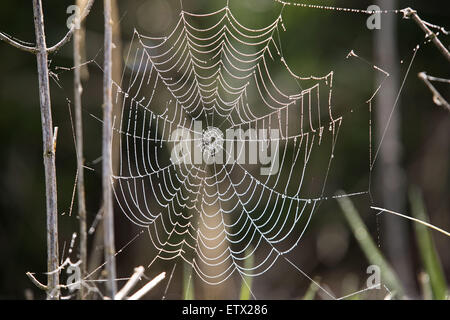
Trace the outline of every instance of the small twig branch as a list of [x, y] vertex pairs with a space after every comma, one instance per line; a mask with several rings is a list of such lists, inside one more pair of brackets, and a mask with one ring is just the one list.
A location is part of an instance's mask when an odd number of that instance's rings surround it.
[[167, 273], [163, 272], [149, 282], [142, 288], [139, 290], [128, 299], [129, 300], [138, 300], [141, 298], [153, 288], [160, 282], [165, 278], [166, 274]]
[[32, 53], [37, 53], [37, 48], [35, 47], [28, 46], [24, 45], [17, 41], [16, 41], [6, 34], [2, 32], [0, 32], [0, 40], [1, 40], [11, 45], [16, 48], [20, 49], [20, 50]]
[[58, 126], [54, 127], [53, 136], [53, 152], [56, 153], [57, 140], [58, 134], [58, 127], [56, 127]]
[[450, 232], [444, 230], [431, 224], [421, 220], [402, 214], [397, 212], [382, 208], [371, 206], [370, 208], [374, 210], [377, 210], [381, 212], [385, 212], [402, 217], [410, 220], [424, 225], [445, 235], [449, 237], [450, 237]]
[[421, 29], [425, 32], [427, 38], [430, 39], [433, 43], [449, 62], [450, 62], [450, 54], [446, 47], [445, 47], [437, 36], [418, 15], [416, 11], [410, 8], [406, 8], [402, 10], [402, 11], [404, 15], [404, 18], [410, 18], [418, 24]]
[[46, 291], [48, 290], [48, 287], [43, 284], [37, 280], [31, 272], [27, 272], [26, 274], [28, 277], [32, 282], [34, 284], [40, 289]]
[[[27, 276], [32, 282], [34, 284], [40, 289], [51, 293], [49, 294], [52, 295], [56, 293], [59, 295], [59, 291], [61, 288], [64, 289], [69, 289], [74, 287], [72, 286], [80, 285], [80, 288], [81, 287], [85, 286], [89, 288], [83, 280], [81, 280], [77, 282], [65, 285], [60, 284], [55, 288], [51, 291], [49, 291], [49, 287], [43, 284], [36, 279], [33, 273], [29, 272], [26, 273]], [[79, 267], [81, 263], [81, 260], [78, 261], [74, 263], [71, 262], [70, 258], [66, 258], [66, 259], [57, 269], [47, 272], [47, 274], [58, 274], [68, 265], [74, 267]]]
[[[0, 40], [1, 40], [23, 51], [29, 52], [35, 54], [39, 52], [39, 45], [34, 46], [30, 46], [24, 45], [14, 39], [6, 34], [0, 31]], [[60, 41], [52, 47], [46, 48], [47, 52], [50, 53], [57, 51], [68, 42], [69, 42], [73, 35], [76, 28], [75, 23]], [[84, 19], [89, 13], [95, 0], [89, 0], [80, 18], [80, 24]]]
[[450, 84], [450, 79], [441, 78], [428, 75], [429, 74], [425, 74], [427, 79], [430, 81], [440, 82], [443, 83]]
[[436, 104], [445, 108], [449, 111], [450, 111], [450, 105], [440, 93], [433, 85], [430, 80], [429, 76], [424, 72], [419, 72], [418, 76], [426, 85], [432, 93], [433, 95], [433, 100]]
[[107, 277], [107, 295], [114, 299], [117, 289], [117, 285], [115, 281], [116, 275], [114, 232], [113, 207], [112, 196], [112, 184], [111, 180], [112, 166], [112, 113], [113, 109], [112, 102], [112, 33], [111, 0], [104, 0], [104, 25], [105, 29], [104, 40], [104, 72], [103, 93], [104, 107], [103, 120], [102, 157], [102, 173], [103, 195], [103, 203], [104, 213], [103, 217], [104, 233], [104, 249]]
[[143, 266], [138, 266], [140, 267], [135, 268], [135, 271], [131, 278], [130, 278], [121, 290], [119, 291], [115, 297], [115, 300], [122, 300], [136, 284], [141, 278], [145, 270]]

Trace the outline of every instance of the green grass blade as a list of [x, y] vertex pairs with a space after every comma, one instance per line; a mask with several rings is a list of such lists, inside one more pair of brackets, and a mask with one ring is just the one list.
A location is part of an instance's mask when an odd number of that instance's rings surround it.
[[[442, 300], [447, 298], [447, 286], [441, 263], [432, 237], [431, 230], [424, 225], [417, 223], [414, 226], [416, 238], [420, 253], [421, 259], [425, 269], [425, 272], [428, 274], [433, 296], [433, 299], [437, 299]], [[421, 194], [419, 190], [415, 188], [411, 188], [409, 195], [411, 206], [412, 215], [417, 219], [427, 222], [428, 218]]]
[[305, 300], [313, 300], [319, 288], [315, 283], [319, 283], [320, 282], [320, 278], [315, 278], [314, 280], [315, 282], [312, 282], [311, 281], [310, 285], [302, 299]]
[[195, 299], [194, 288], [194, 283], [192, 275], [192, 267], [188, 263], [184, 263], [183, 270], [183, 299], [186, 300], [193, 300]]
[[390, 290], [393, 291], [400, 297], [404, 297], [404, 291], [400, 281], [394, 271], [384, 257], [370, 236], [366, 227], [349, 197], [339, 197], [337, 200], [352, 231], [366, 257], [369, 262], [380, 267], [381, 277]]
[[[243, 276], [243, 280], [241, 285], [240, 296], [240, 300], [249, 300], [251, 299], [252, 277], [247, 276]], [[253, 246], [249, 246], [249, 247], [245, 252], [245, 256], [249, 255], [249, 256], [244, 262], [244, 266], [246, 269], [251, 268], [253, 268], [254, 264], [254, 255], [250, 255], [253, 250]]]

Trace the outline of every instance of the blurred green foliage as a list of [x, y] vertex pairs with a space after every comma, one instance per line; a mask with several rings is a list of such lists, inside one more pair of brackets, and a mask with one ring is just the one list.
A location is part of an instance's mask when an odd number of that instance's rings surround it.
[[[415, 237], [418, 244], [419, 251], [425, 271], [417, 276], [422, 285], [422, 299], [431, 299], [444, 300], [448, 298], [448, 289], [445, 277], [436, 248], [431, 235], [431, 229], [424, 225], [416, 222], [414, 225], [415, 231]], [[406, 297], [398, 277], [389, 265], [385, 258], [376, 246], [369, 234], [365, 225], [362, 221], [352, 202], [348, 197], [337, 198], [343, 213], [354, 234], [360, 245], [361, 249], [369, 262], [380, 267], [383, 281], [389, 288], [394, 290], [393, 296], [401, 299]], [[410, 193], [411, 211], [415, 218], [425, 222], [428, 220], [424, 205], [422, 201], [421, 195], [417, 188], [411, 188]]]

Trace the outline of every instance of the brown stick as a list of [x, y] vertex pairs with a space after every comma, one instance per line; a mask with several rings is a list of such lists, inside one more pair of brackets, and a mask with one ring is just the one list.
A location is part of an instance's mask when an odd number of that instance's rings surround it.
[[418, 75], [419, 79], [421, 79], [429, 89], [433, 95], [433, 100], [437, 105], [441, 106], [449, 111], [450, 111], [450, 105], [440, 93], [433, 85], [430, 81], [428, 75], [424, 72], [420, 72]]
[[112, 164], [112, 152], [111, 148], [112, 136], [112, 28], [111, 5], [111, 0], [104, 0], [104, 20], [105, 24], [104, 47], [104, 80], [103, 87], [104, 97], [103, 136], [102, 144], [103, 154], [102, 161], [104, 216], [103, 214], [104, 236], [104, 243], [105, 257], [107, 276], [107, 294], [114, 300], [117, 289], [117, 285], [115, 281], [116, 275], [114, 233], [113, 207], [112, 198], [112, 184], [111, 180]]
[[[47, 222], [47, 268], [48, 272], [57, 270], [59, 257], [58, 246], [58, 226], [56, 173], [55, 160], [55, 149], [51, 109], [50, 91], [48, 71], [48, 61], [44, 27], [43, 13], [41, 0], [33, 0], [33, 7], [35, 30], [37, 47], [37, 60], [39, 80], [39, 91], [43, 139], [43, 153], [45, 172], [46, 198]], [[59, 272], [48, 273], [47, 288], [47, 299], [59, 299]]]
[[[74, 55], [74, 96], [75, 118], [76, 143], [78, 176], [77, 183], [77, 188], [78, 212], [80, 227], [80, 257], [81, 263], [80, 267], [81, 271], [81, 278], [84, 279], [87, 273], [87, 233], [86, 210], [85, 197], [84, 174], [83, 126], [82, 123], [82, 101], [81, 99], [83, 90], [81, 80], [81, 55], [80, 50], [82, 33], [81, 22], [79, 28], [74, 30], [74, 45], [73, 49]], [[85, 293], [85, 286], [80, 286], [79, 299], [84, 299]], [[77, 0], [77, 5], [81, 7], [85, 4], [85, 0]]]
[[[39, 45], [34, 46], [30, 46], [24, 45], [14, 39], [6, 34], [0, 31], [0, 39], [13, 46], [21, 50], [35, 54], [39, 52]], [[50, 53], [57, 51], [68, 42], [69, 42], [72, 36], [76, 29], [76, 25], [73, 25], [62, 39], [56, 44], [50, 48], [46, 48], [47, 52]], [[80, 18], [80, 24], [84, 19], [89, 13], [95, 0], [90, 0], [85, 7], [82, 14]]]
[[416, 11], [410, 8], [407, 8], [402, 10], [405, 18], [412, 18], [412, 20], [416, 22], [419, 26], [425, 33], [427, 38], [429, 38], [433, 43], [449, 62], [450, 62], [450, 54], [446, 47], [444, 46], [435, 33], [430, 30], [425, 23], [418, 15]]
[[2, 32], [0, 32], [0, 40], [2, 40], [11, 45], [21, 50], [32, 53], [37, 53], [37, 51], [36, 47], [32, 47], [24, 45], [17, 41], [12, 38], [6, 34]]

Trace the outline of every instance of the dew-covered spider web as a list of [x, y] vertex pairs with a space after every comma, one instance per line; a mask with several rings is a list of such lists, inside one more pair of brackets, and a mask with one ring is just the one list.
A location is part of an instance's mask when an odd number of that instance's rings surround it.
[[[332, 102], [333, 72], [320, 76], [299, 76], [291, 70], [281, 52], [279, 33], [284, 27], [281, 15], [264, 28], [252, 29], [241, 24], [227, 6], [213, 13], [197, 14], [181, 11], [178, 23], [167, 37], [148, 37], [135, 30], [125, 62], [132, 74], [116, 88], [117, 101], [122, 101], [122, 113], [115, 126], [115, 141], [119, 146], [120, 159], [117, 171], [113, 173], [114, 193], [121, 209], [132, 222], [147, 229], [152, 243], [158, 252], [156, 259], [170, 260], [180, 258], [191, 265], [197, 276], [209, 284], [220, 284], [234, 274], [257, 276], [263, 274], [285, 255], [298, 245], [319, 203], [327, 199], [324, 192], [342, 119], [333, 113]], [[183, 140], [198, 147], [204, 159], [222, 154], [223, 163], [174, 162], [170, 155], [178, 142], [173, 136], [174, 130], [181, 130], [187, 138]], [[305, 188], [305, 181], [309, 180], [309, 164], [321, 148], [328, 155], [320, 174]], [[251, 161], [249, 156], [269, 149], [270, 161]], [[231, 129], [237, 134], [229, 140], [219, 133]], [[255, 260], [253, 267], [245, 267], [244, 262], [251, 257]]]
[[[121, 81], [113, 84], [113, 93], [119, 113], [114, 120], [112, 146], [119, 159], [113, 166], [112, 183], [117, 205], [126, 217], [143, 230], [115, 254], [120, 252], [144, 232], [148, 234], [155, 256], [146, 264], [149, 269], [159, 260], [187, 264], [197, 278], [208, 285], [220, 285], [234, 276], [243, 280], [262, 275], [283, 261], [309, 281], [316, 283], [327, 297], [337, 298], [294, 263], [289, 254], [300, 245], [310, 224], [321, 205], [339, 197], [370, 195], [371, 174], [390, 120], [382, 126], [382, 137], [378, 145], [372, 141], [372, 101], [384, 84], [384, 80], [376, 84], [363, 107], [367, 111], [368, 155], [368, 180], [362, 189], [349, 194], [336, 195], [336, 186], [328, 186], [340, 133], [346, 125], [349, 110], [334, 110], [333, 71], [322, 74], [300, 74], [290, 67], [288, 54], [283, 51], [282, 33], [286, 30], [282, 16], [285, 5], [365, 14], [373, 13], [365, 10], [318, 6], [278, 1], [282, 6], [280, 14], [264, 27], [254, 28], [240, 22], [228, 5], [212, 13], [192, 13], [182, 9], [174, 26], [165, 36], [153, 37], [135, 29], [125, 54], [125, 64]], [[387, 80], [389, 73], [382, 68], [371, 64], [349, 48], [347, 59], [360, 59]], [[398, 98], [402, 90], [420, 46], [413, 50]], [[402, 14], [401, 10], [384, 10], [384, 14]], [[86, 276], [86, 281], [100, 269], [103, 264]], [[166, 292], [172, 278], [174, 267], [167, 283]]]

